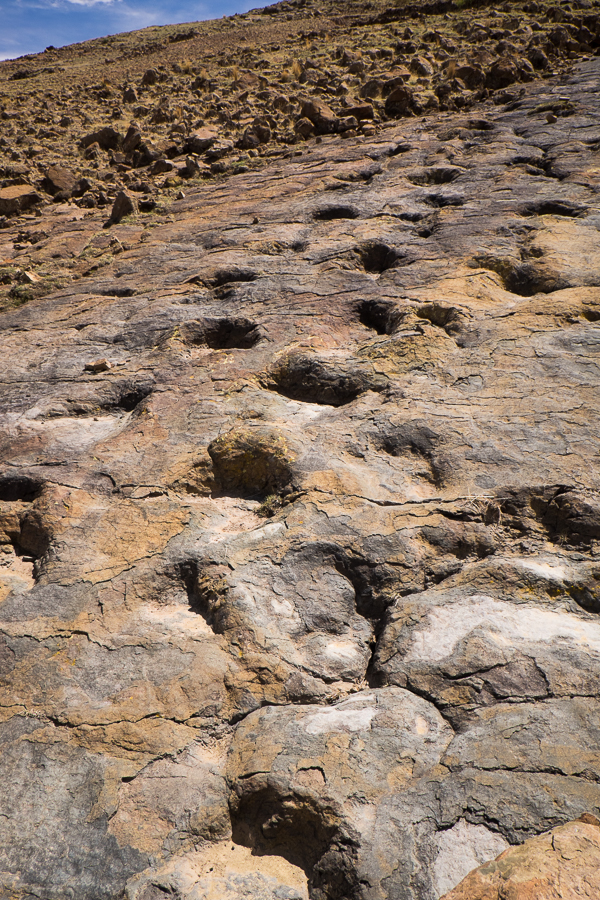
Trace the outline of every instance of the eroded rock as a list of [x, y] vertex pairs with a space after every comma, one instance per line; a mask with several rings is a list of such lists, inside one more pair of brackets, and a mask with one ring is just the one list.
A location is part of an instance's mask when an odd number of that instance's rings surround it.
[[578, 897], [592, 898], [598, 890], [598, 869], [600, 858], [598, 820], [593, 816], [584, 815], [580, 819], [528, 840], [522, 846], [508, 850], [495, 860], [472, 873], [453, 890], [443, 896], [442, 900], [469, 900], [485, 896], [493, 900], [499, 899], [509, 891], [511, 896], [518, 900], [534, 896], [541, 898], [563, 897], [567, 900]]
[[[59, 161], [76, 179], [71, 198], [4, 214], [1, 265], [0, 665], [2, 669], [2, 891], [11, 897], [90, 900], [239, 897], [274, 900], [434, 900], [506, 848], [600, 808], [597, 746], [600, 582], [597, 374], [600, 310], [597, 235], [598, 62], [569, 57], [599, 40], [594, 11], [539, 13], [490, 11], [362, 8], [357, 29], [326, 0], [322, 11], [278, 5], [183, 32], [173, 26], [118, 38], [118, 58], [102, 41], [54, 51], [66, 72], [45, 72], [44, 96], [23, 90], [39, 63], [3, 61], [7, 101], [0, 114], [3, 192], [25, 197]], [[137, 199], [104, 230], [105, 213], [129, 193]]]

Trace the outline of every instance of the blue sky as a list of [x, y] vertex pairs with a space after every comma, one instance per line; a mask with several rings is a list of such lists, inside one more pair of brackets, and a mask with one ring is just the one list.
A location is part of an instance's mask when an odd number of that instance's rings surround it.
[[273, 0], [181, 0], [173, 4], [165, 0], [0, 0], [0, 60], [44, 50], [47, 45], [60, 46], [93, 38], [151, 26], [200, 20], [220, 17], [264, 5]]

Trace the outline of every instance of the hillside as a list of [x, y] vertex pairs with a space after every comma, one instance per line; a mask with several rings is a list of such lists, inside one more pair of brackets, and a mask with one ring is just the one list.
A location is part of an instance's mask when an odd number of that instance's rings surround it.
[[[0, 416], [0, 663], [3, 679], [0, 731], [0, 895], [15, 900], [440, 900], [524, 900], [598, 895], [600, 791], [600, 471], [598, 466], [600, 309], [600, 3], [415, 4], [286, 2], [225, 20], [148, 29], [0, 63]], [[468, 873], [512, 847], [502, 861]]]

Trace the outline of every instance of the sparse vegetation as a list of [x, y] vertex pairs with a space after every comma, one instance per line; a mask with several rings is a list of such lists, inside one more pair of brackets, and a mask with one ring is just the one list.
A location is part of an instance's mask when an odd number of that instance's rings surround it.
[[[365, 0], [364, 9], [371, 23], [368, 28], [348, 29], [339, 19], [337, 0], [324, 0], [313, 30], [296, 30], [295, 15], [284, 7], [273, 7], [267, 15], [250, 13], [219, 21], [151, 28], [118, 36], [110, 36], [28, 57], [26, 67], [17, 60], [0, 62], [3, 79], [0, 161], [5, 186], [26, 181], [42, 193], [41, 210], [54, 199], [79, 206], [102, 227], [120, 190], [130, 194], [139, 212], [121, 219], [121, 226], [151, 226], [163, 221], [178, 192], [265, 165], [272, 156], [298, 154], [327, 135], [373, 134], [397, 116], [466, 110], [497, 88], [493, 76], [495, 62], [474, 63], [469, 0], [458, 0], [449, 11], [417, 13], [410, 4], [405, 17], [391, 16], [384, 0]], [[555, 18], [535, 15], [536, 27], [533, 39], [526, 27], [531, 14], [523, 10], [518, 30], [508, 23], [512, 48], [508, 67], [499, 73], [498, 89], [515, 93], [521, 83], [548, 71], [567, 71], [573, 61], [573, 37], [568, 48], [552, 41]], [[18, 263], [6, 258], [0, 270], [0, 297], [11, 303], [26, 302], [43, 288], [17, 281], [32, 265], [31, 251], [42, 247], [51, 234], [20, 240]], [[110, 266], [115, 255], [99, 247], [74, 254], [59, 249], [53, 257], [56, 277], [79, 277]], [[493, 34], [498, 16], [484, 5], [478, 22], [477, 53], [496, 61], [502, 52]], [[576, 110], [571, 102], [558, 98], [532, 107], [530, 115], [567, 116]], [[51, 187], [46, 176], [50, 166], [58, 162], [67, 170], [64, 182]], [[44, 95], [26, 89], [44, 69]], [[2, 226], [23, 230], [23, 220], [11, 213]], [[392, 89], [399, 77], [403, 87], [397, 102]], [[194, 143], [194, 132], [206, 130], [209, 136]], [[502, 262], [491, 260], [490, 267], [502, 269]], [[47, 66], [49, 52], [54, 60], [51, 72]], [[77, 68], [77, 82], [71, 80], [73, 65]], [[119, 54], [107, 58], [108, 46]], [[306, 107], [305, 98], [312, 98], [313, 108]]]
[[282, 507], [282, 500], [280, 496], [274, 493], [267, 496], [256, 510], [256, 514], [257, 516], [266, 518], [271, 517]]

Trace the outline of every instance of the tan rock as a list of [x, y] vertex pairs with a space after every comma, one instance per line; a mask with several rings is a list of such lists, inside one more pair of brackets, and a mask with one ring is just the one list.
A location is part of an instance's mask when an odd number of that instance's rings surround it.
[[11, 215], [20, 212], [42, 202], [42, 197], [30, 185], [16, 185], [0, 189], [0, 215]]
[[91, 363], [85, 364], [85, 370], [92, 372], [95, 374], [107, 371], [112, 367], [110, 362], [107, 359], [103, 358], [95, 361]]
[[594, 816], [584, 815], [579, 819], [528, 840], [523, 845], [506, 850], [495, 860], [480, 867], [466, 877], [456, 888], [445, 894], [441, 900], [501, 900], [508, 897], [514, 900], [592, 900], [600, 895], [600, 821]]
[[330, 107], [322, 101], [318, 100], [310, 100], [303, 103], [301, 111], [302, 117], [311, 120], [318, 134], [326, 134], [334, 131], [337, 123], [337, 117]]

